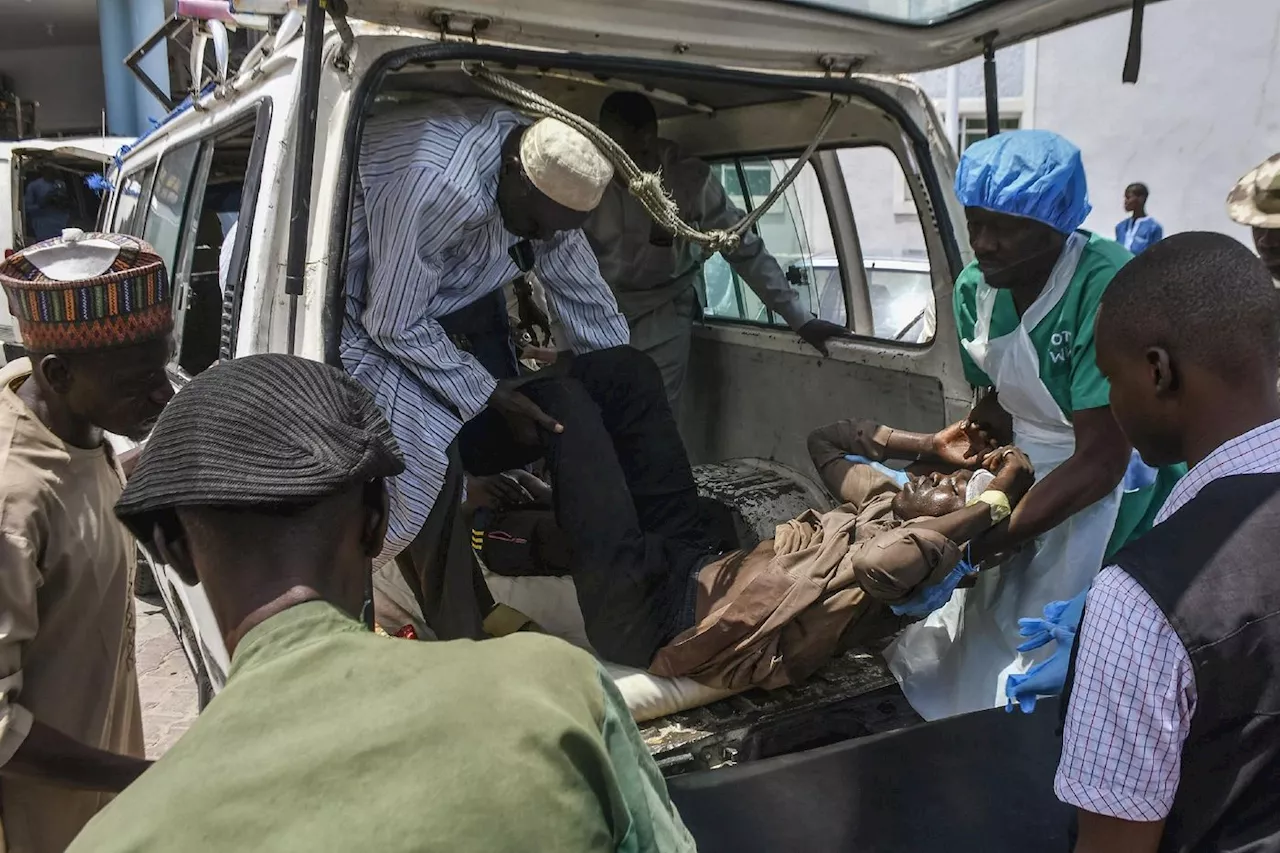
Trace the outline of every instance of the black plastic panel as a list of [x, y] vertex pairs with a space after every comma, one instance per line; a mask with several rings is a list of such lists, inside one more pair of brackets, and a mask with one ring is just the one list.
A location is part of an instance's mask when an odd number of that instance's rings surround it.
[[776, 853], [780, 851], [884, 853], [1024, 853], [1028, 850], [1066, 851], [1070, 809], [1055, 799], [1052, 786], [1060, 749], [1056, 702], [1045, 702], [1031, 716], [995, 709], [815, 750], [713, 771], [680, 776], [669, 780], [670, 790], [702, 853]]

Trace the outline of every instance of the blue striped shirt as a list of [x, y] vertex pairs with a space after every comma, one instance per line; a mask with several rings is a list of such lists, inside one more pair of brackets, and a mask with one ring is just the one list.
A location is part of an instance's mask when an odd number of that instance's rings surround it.
[[[529, 120], [499, 103], [479, 100], [456, 100], [420, 105], [369, 118], [363, 138], [350, 239], [341, 357], [346, 370], [375, 396], [406, 458], [406, 471], [390, 483], [391, 515], [387, 543], [379, 562], [386, 562], [416, 538], [442, 488], [447, 466], [446, 450], [462, 426], [484, 408], [497, 382], [471, 355], [457, 349], [436, 320], [503, 286], [519, 272], [507, 252], [519, 239], [505, 228], [496, 202], [502, 145], [511, 130]], [[583, 232], [574, 230], [535, 244], [535, 270], [564, 326], [567, 347], [578, 353], [627, 344], [630, 335]]]

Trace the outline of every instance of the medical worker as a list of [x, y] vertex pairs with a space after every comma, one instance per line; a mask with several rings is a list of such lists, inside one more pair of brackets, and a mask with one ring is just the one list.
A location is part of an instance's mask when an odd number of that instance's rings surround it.
[[[1094, 321], [1101, 296], [1116, 272], [1132, 257], [1121, 245], [1079, 228], [1091, 209], [1080, 151], [1056, 133], [1029, 130], [1006, 133], [972, 145], [962, 157], [955, 182], [976, 259], [963, 270], [953, 292], [964, 370], [972, 386], [988, 391], [968, 421], [971, 431], [993, 421], [990, 414], [1002, 410], [1011, 417], [1014, 442], [1032, 459], [1038, 481], [1016, 509], [991, 507], [1009, 520], [972, 543], [971, 562], [1001, 563], [978, 574], [974, 587], [957, 591], [942, 608], [906, 630], [885, 653], [913, 708], [930, 720], [1006, 704], [1006, 677], [1025, 672], [1053, 649], [1019, 652], [1018, 618], [1041, 613], [1047, 603], [1077, 597], [1100, 569], [1120, 517], [1124, 478], [1133, 451], [1109, 409], [1109, 387], [1095, 361]], [[1148, 522], [1155, 486], [1168, 490], [1167, 480], [1134, 494], [1121, 525], [1123, 538]], [[934, 444], [966, 466], [965, 422], [938, 433]]]

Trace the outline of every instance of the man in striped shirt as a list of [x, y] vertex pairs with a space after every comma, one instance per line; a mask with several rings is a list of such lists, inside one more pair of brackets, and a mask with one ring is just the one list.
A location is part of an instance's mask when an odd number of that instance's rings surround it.
[[531, 121], [498, 102], [470, 99], [435, 101], [369, 117], [362, 144], [350, 242], [341, 355], [345, 370], [373, 393], [405, 455], [406, 471], [390, 481], [391, 517], [386, 546], [378, 563], [385, 565], [417, 536], [443, 486], [447, 465], [446, 451], [463, 424], [488, 407], [503, 413], [518, 433], [563, 429], [507, 381], [498, 382], [473, 356], [457, 350], [438, 320], [496, 291], [521, 270], [537, 273], [565, 330], [564, 348], [580, 353], [628, 344], [630, 333], [580, 228], [612, 178], [612, 166], [586, 137], [554, 119]]

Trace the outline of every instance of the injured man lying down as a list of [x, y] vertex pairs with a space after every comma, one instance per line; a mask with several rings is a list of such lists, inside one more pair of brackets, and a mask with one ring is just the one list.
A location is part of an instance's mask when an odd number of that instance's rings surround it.
[[[715, 689], [778, 688], [804, 680], [836, 653], [881, 639], [944, 603], [971, 568], [963, 559], [964, 543], [1002, 520], [1034, 481], [1031, 464], [1015, 447], [986, 453], [987, 470], [907, 475], [879, 463], [895, 459], [929, 463], [928, 438], [863, 422], [843, 421], [813, 433], [809, 450], [826, 485], [842, 504], [830, 512], [809, 511], [777, 527], [776, 537], [747, 550], [728, 550], [697, 492], [691, 467], [653, 361], [628, 346], [576, 356], [561, 376], [534, 378], [520, 390], [564, 428], [562, 434], [541, 430], [537, 447], [520, 443], [501, 416], [482, 414], [464, 427], [462, 464], [472, 479], [467, 506], [475, 512], [472, 543], [493, 584], [515, 576], [569, 576], [576, 591], [585, 638], [601, 658], [668, 677], [687, 677]], [[493, 594], [553, 633], [556, 614], [496, 587]], [[552, 488], [522, 472], [505, 474], [544, 457]]]

